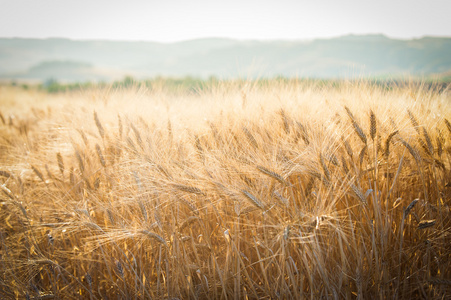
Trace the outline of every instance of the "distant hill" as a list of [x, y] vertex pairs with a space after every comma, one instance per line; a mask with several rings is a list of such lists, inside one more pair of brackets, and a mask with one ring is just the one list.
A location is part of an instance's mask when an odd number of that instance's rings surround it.
[[370, 77], [393, 77], [405, 75], [420, 76], [451, 74], [451, 38], [426, 37], [412, 40], [395, 40], [382, 35], [372, 35], [358, 36], [350, 35], [336, 38], [305, 41], [244, 41], [216, 38], [195, 40], [173, 43], [102, 41], [83, 41], [64, 39], [40, 39], [0, 38], [0, 78], [46, 80], [51, 78], [64, 81], [108, 81], [129, 75], [138, 78], [148, 78], [158, 76], [191, 76], [205, 78], [211, 76], [222, 78], [242, 77], [249, 78], [282, 76], [286, 77], [333, 78], [372, 76]]

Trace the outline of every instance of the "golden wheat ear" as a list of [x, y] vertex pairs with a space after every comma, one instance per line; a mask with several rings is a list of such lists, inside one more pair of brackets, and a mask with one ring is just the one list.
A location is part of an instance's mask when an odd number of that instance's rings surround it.
[[370, 110], [370, 136], [373, 142], [376, 136], [377, 130], [376, 117], [373, 111], [374, 110]]
[[56, 154], [57, 158], [58, 167], [60, 171], [62, 176], [64, 176], [64, 164], [63, 159], [61, 153], [57, 152], [59, 153]]
[[444, 119], [445, 124], [448, 130], [450, 135], [451, 135], [451, 123], [446, 119]]
[[418, 122], [416, 118], [412, 112], [408, 109], [407, 112], [410, 120], [415, 130], [417, 131], [418, 135], [420, 135], [419, 127], [420, 127]]
[[242, 194], [244, 195], [246, 199], [250, 201], [250, 203], [251, 203], [260, 209], [264, 210], [265, 207], [263, 203], [250, 193], [248, 191], [244, 190], [241, 190]]
[[104, 128], [103, 127], [99, 119], [96, 111], [94, 111], [94, 117], [95, 123], [97, 127], [99, 133], [102, 139], [104, 138], [105, 134]]
[[355, 131], [358, 136], [366, 146], [367, 143], [367, 138], [365, 134], [354, 116], [351, 111], [346, 105], [345, 108], [345, 109], [350, 119]]

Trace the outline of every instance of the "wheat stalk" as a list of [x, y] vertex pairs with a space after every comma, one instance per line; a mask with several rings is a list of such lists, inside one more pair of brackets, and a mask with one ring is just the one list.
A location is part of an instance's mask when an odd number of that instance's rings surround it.
[[288, 206], [289, 202], [289, 200], [281, 195], [281, 194], [276, 191], [274, 191], [273, 194], [284, 206]]
[[342, 156], [341, 155], [342, 166], [345, 173], [346, 174], [350, 173], [349, 172], [349, 169], [345, 158]]
[[424, 135], [427, 145], [427, 150], [428, 154], [432, 156], [434, 153], [434, 149], [431, 138], [430, 137], [426, 129], [424, 127], [422, 128], [423, 134]]
[[119, 114], [117, 115], [118, 119], [118, 130], [120, 139], [122, 139], [123, 131], [123, 127], [121, 118]]
[[332, 181], [331, 180], [331, 177], [330, 172], [324, 160], [324, 158], [322, 154], [320, 152], [319, 157], [320, 163], [324, 174], [328, 182]]
[[82, 173], [83, 173], [85, 168], [84, 165], [83, 159], [78, 149], [77, 150], [76, 148], [75, 153], [79, 166], [81, 174]]
[[114, 226], [116, 223], [114, 216], [111, 210], [107, 208], [106, 211], [108, 218], [111, 224]]
[[409, 110], [407, 110], [408, 115], [411, 122], [415, 130], [417, 131], [418, 135], [420, 135], [419, 126], [419, 124], [413, 113]]
[[344, 136], [340, 137], [342, 138], [343, 144], [348, 155], [352, 160], [353, 157], [353, 151], [347, 139], [344, 138]]
[[45, 183], [45, 182], [44, 178], [42, 174], [37, 168], [32, 165], [31, 167], [34, 172], [38, 177], [41, 181]]
[[96, 144], [96, 151], [100, 162], [103, 167], [107, 167], [106, 166], [105, 160], [100, 147], [99, 144]]
[[282, 109], [280, 109], [279, 113], [282, 119], [283, 125], [284, 130], [286, 134], [290, 134], [290, 128], [288, 119], [285, 112], [282, 107]]
[[361, 190], [356, 186], [353, 184], [349, 185], [355, 194], [364, 205], [367, 205], [367, 202], [365, 197]]
[[116, 270], [118, 271], [119, 275], [123, 280], [124, 278], [124, 270], [120, 261], [118, 259], [116, 262]]
[[446, 119], [444, 119], [444, 121], [446, 125], [446, 127], [447, 127], [450, 134], [451, 134], [451, 123]]
[[411, 210], [412, 210], [419, 200], [420, 199], [414, 199], [406, 208], [404, 211], [403, 219], [404, 218], [405, 220], [409, 214]]
[[75, 185], [75, 178], [74, 169], [72, 166], [69, 171], [69, 181], [72, 186]]
[[55, 180], [55, 178], [51, 172], [47, 164], [45, 164], [45, 168], [48, 178], [53, 179], [51, 180]]
[[133, 123], [130, 123], [130, 128], [131, 126], [132, 130], [134, 133], [139, 146], [142, 148], [140, 149], [144, 149], [144, 145], [140, 134], [138, 130], [134, 125]]
[[173, 139], [173, 133], [172, 124], [169, 118], [167, 121], [167, 128], [169, 140], [172, 141]]
[[262, 166], [257, 166], [257, 169], [264, 174], [275, 179], [281, 183], [285, 185], [289, 185], [288, 184], [283, 177], [275, 172], [272, 171]]
[[139, 233], [161, 244], [167, 247], [168, 247], [168, 245], [165, 239], [159, 235], [153, 232], [151, 232], [147, 230], [140, 230]]
[[398, 134], [398, 130], [396, 130], [390, 134], [387, 138], [385, 142], [385, 148], [384, 157], [385, 155], [386, 159], [388, 159], [390, 152], [390, 142], [393, 137], [397, 134]]
[[242, 193], [245, 197], [247, 199], [254, 205], [259, 208], [263, 210], [264, 210], [265, 207], [263, 203], [261, 202], [254, 196], [250, 193], [245, 190], [241, 190]]
[[400, 139], [401, 143], [407, 148], [410, 153], [415, 159], [416, 161], [420, 161], [421, 159], [421, 158], [417, 151], [406, 141], [402, 139]]
[[348, 115], [351, 120], [353, 126], [355, 130], [355, 131], [364, 144], [367, 144], [367, 138], [362, 129], [355, 118], [350, 110], [346, 105], [345, 108], [345, 109]]
[[99, 119], [96, 111], [94, 111], [94, 118], [96, 126], [102, 139], [104, 138], [104, 129]]
[[61, 153], [58, 152], [56, 155], [57, 157], [57, 161], [59, 169], [61, 173], [61, 175], [64, 175], [64, 168], [65, 170], [64, 166], [63, 157], [62, 159]]
[[436, 220], [424, 220], [420, 222], [419, 221], [418, 228], [419, 229], [423, 229], [434, 226], [436, 222]]
[[203, 154], [204, 150], [200, 141], [199, 137], [196, 135], [194, 135], [195, 146], [199, 154], [203, 157]]
[[302, 138], [306, 145], [309, 145], [310, 143], [309, 136], [306, 128], [302, 123], [298, 122], [296, 122], [297, 126], [298, 126], [301, 138]]
[[139, 206], [144, 219], [147, 223], [148, 220], [148, 217], [147, 210], [143, 202], [144, 201], [138, 200], [138, 206]]
[[374, 113], [371, 109], [370, 111], [370, 136], [373, 142], [377, 132], [376, 118]]
[[77, 131], [80, 135], [82, 138], [83, 142], [85, 145], [85, 146], [89, 147], [89, 142], [87, 137], [83, 130], [79, 129], [77, 129]]
[[245, 127], [242, 128], [242, 129], [245, 134], [245, 135], [251, 144], [254, 148], [258, 148], [258, 144], [256, 140], [249, 130]]
[[173, 187], [181, 191], [202, 195], [205, 195], [202, 190], [196, 187], [183, 185], [179, 184], [172, 184]]
[[126, 141], [128, 145], [131, 149], [134, 154], [137, 155], [138, 153], [138, 151], [135, 145], [130, 137], [128, 137], [127, 136]]
[[192, 212], [196, 215], [199, 215], [199, 212], [196, 206], [190, 201], [182, 197], [177, 197], [178, 200], [183, 204]]
[[365, 155], [366, 154], [367, 146], [365, 145], [362, 149], [359, 154], [359, 160], [360, 166], [362, 166]]

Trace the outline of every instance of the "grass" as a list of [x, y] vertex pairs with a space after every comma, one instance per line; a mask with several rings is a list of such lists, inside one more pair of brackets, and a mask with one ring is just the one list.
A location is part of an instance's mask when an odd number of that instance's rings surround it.
[[264, 84], [219, 83], [199, 92], [173, 92], [161, 88], [97, 89], [61, 94], [49, 94], [31, 89], [0, 87], [0, 250], [0, 296], [13, 299], [192, 299], [242, 299], [305, 298], [384, 299], [445, 298], [451, 296], [451, 103], [449, 88], [440, 90], [419, 85], [387, 89], [365, 82], [350, 82], [336, 86], [322, 84], [269, 81]]

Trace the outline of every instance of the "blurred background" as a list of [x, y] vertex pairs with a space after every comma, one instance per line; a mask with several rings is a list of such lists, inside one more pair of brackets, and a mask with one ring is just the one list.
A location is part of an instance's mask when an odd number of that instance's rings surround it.
[[406, 78], [424, 80], [451, 81], [451, 19], [448, 14], [451, 9], [451, 2], [438, 0], [426, 1], [333, 1], [329, 0], [311, 1], [174, 1], [114, 1], [0, 0], [0, 82], [51, 85], [57, 83], [105, 82], [165, 78], [180, 78], [196, 80], [241, 78], [248, 79], [287, 78], [335, 79], [363, 78], [378, 80], [398, 80]]

